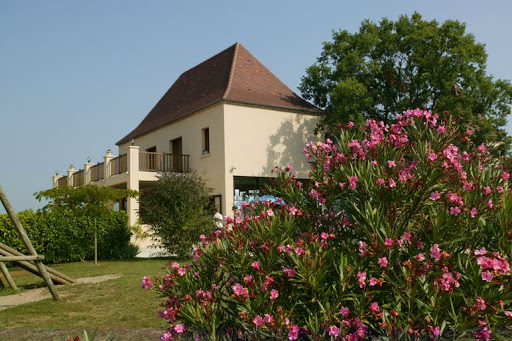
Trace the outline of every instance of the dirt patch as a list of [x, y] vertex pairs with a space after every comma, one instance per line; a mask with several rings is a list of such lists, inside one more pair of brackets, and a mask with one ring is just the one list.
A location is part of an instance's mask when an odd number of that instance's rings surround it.
[[[33, 289], [17, 294], [4, 296], [0, 296], [0, 310], [8, 309], [23, 304], [30, 303], [52, 298], [51, 294], [46, 286], [42, 288]], [[110, 274], [101, 276], [78, 278], [76, 283], [72, 285], [75, 285], [89, 283], [98, 283], [109, 280], [120, 278], [123, 275], [117, 274]], [[59, 292], [60, 297], [64, 297], [67, 295]], [[57, 290], [59, 290], [59, 286], [57, 286]]]

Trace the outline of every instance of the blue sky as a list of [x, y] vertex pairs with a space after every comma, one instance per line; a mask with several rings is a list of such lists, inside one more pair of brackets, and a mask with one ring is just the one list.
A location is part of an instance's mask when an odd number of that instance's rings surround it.
[[[411, 15], [416, 10], [427, 20], [457, 19], [467, 24], [467, 31], [475, 35], [477, 41], [485, 44], [488, 55], [487, 72], [497, 78], [512, 80], [512, 46], [510, 38], [512, 34], [512, 1], [413, 1], [383, 0], [367, 1], [221, 1], [98, 1], [14, 1], [0, 0], [0, 182], [16, 211], [41, 207], [32, 194], [51, 186], [51, 177], [57, 169], [63, 175], [71, 163], [81, 169], [89, 156], [93, 162], [101, 161], [105, 151], [109, 148], [117, 152], [115, 143], [139, 123], [181, 73], [238, 41], [295, 92], [306, 68], [315, 62], [322, 49], [322, 42], [330, 40], [332, 31], [344, 29], [354, 32], [365, 18], [378, 22], [383, 16], [395, 20], [401, 14]], [[508, 132], [512, 135], [512, 122], [508, 122]]]

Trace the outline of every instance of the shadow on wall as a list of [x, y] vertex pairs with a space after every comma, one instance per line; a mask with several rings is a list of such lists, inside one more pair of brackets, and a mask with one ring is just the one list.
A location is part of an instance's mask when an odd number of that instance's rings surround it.
[[287, 119], [279, 128], [276, 133], [270, 136], [269, 143], [266, 150], [267, 156], [267, 164], [263, 167], [262, 172], [265, 176], [269, 176], [272, 170], [276, 165], [285, 166], [289, 164], [293, 165], [294, 171], [303, 171], [301, 176], [306, 176], [307, 171], [309, 171], [309, 165], [305, 156], [302, 151], [311, 140], [316, 141], [319, 135], [315, 135], [314, 130], [316, 126], [316, 121], [312, 122], [310, 119], [306, 119], [301, 115], [297, 115], [292, 119]]

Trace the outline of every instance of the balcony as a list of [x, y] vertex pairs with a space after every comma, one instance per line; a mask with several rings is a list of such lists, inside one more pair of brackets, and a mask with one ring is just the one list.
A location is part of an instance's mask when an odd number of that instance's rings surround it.
[[142, 171], [158, 172], [159, 171], [167, 171], [181, 173], [189, 171], [189, 155], [176, 155], [163, 153], [147, 152], [139, 152], [139, 170]]
[[[95, 164], [88, 163], [84, 165], [84, 169], [76, 170], [72, 165], [65, 176], [60, 177], [57, 175], [53, 177], [54, 187], [59, 187], [70, 186], [75, 187], [91, 183], [102, 181], [106, 186], [117, 185], [126, 181], [129, 176], [141, 177], [145, 179], [153, 177], [150, 173], [162, 172], [166, 171], [171, 172], [183, 173], [189, 171], [189, 155], [175, 155], [166, 153], [148, 152], [138, 152], [138, 150], [132, 150], [130, 154], [132, 161], [129, 160], [129, 155], [125, 153], [114, 158], [109, 150], [104, 158], [104, 162]], [[129, 168], [132, 164], [132, 169]]]

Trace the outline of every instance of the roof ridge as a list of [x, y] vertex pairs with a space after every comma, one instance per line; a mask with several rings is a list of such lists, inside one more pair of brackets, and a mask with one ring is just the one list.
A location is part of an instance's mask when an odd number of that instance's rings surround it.
[[241, 43], [237, 42], [235, 44], [235, 51], [234, 51], [232, 64], [230, 69], [230, 73], [228, 83], [225, 91], [222, 97], [222, 99], [226, 99], [228, 94], [231, 89], [232, 82], [233, 78], [234, 70], [237, 58], [237, 56], [240, 44]]

